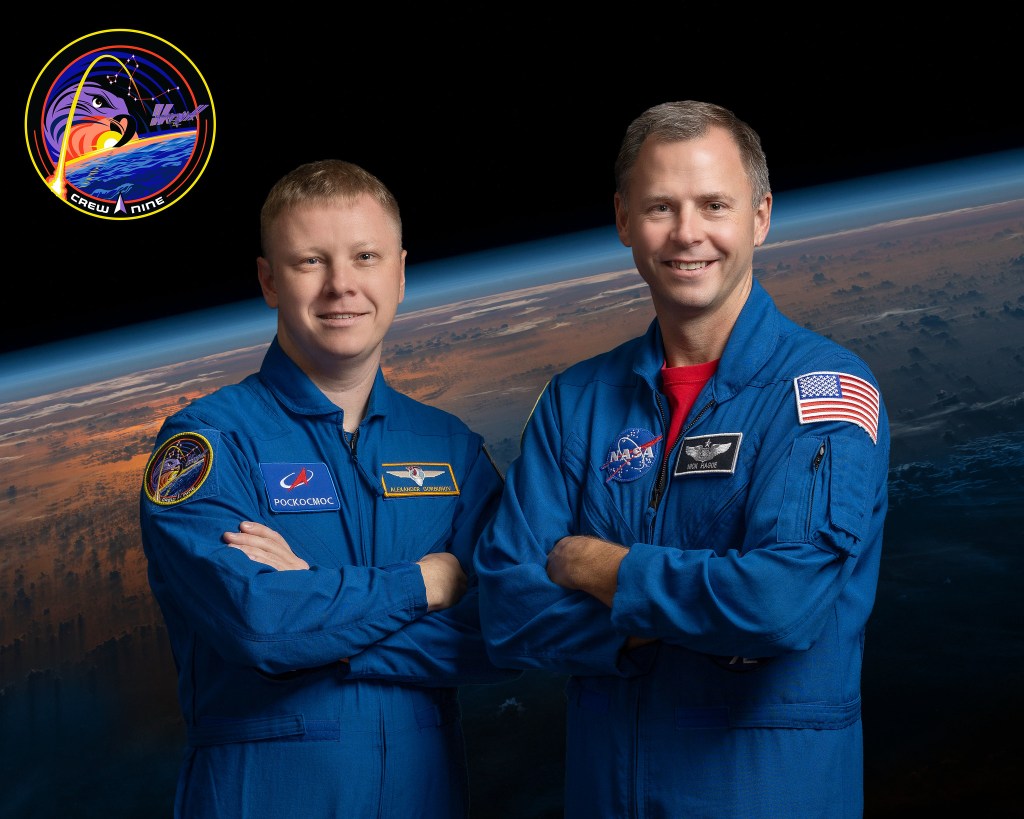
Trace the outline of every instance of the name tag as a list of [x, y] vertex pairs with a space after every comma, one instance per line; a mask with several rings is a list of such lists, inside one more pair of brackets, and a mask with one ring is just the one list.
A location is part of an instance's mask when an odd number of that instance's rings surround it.
[[417, 497], [427, 495], [460, 495], [459, 489], [450, 464], [442, 463], [405, 462], [381, 464], [382, 471], [381, 480], [385, 497]]
[[725, 433], [683, 439], [673, 472], [673, 476], [681, 476], [711, 474], [734, 474], [743, 433]]

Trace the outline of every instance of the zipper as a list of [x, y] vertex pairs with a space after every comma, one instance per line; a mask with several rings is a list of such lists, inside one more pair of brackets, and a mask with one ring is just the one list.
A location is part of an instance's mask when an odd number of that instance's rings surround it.
[[[667, 472], [667, 465], [670, 459], [666, 456], [659, 467], [658, 475], [651, 496], [649, 503], [649, 508], [654, 511], [657, 510], [664, 488]], [[655, 390], [655, 395], [656, 403], [661, 422], [661, 428], [663, 432], [663, 436], [667, 435], [668, 425], [665, 415], [660, 393]], [[666, 447], [669, 443], [666, 438]]]
[[811, 468], [812, 470], [812, 480], [808, 507], [807, 526], [808, 535], [810, 535], [811, 527], [813, 519], [816, 474], [818, 470], [826, 452], [826, 444], [823, 440], [813, 460]]
[[353, 456], [356, 454], [356, 447], [359, 434], [359, 428], [358, 428], [350, 434], [346, 434], [343, 429], [343, 437], [345, 438]]
[[[649, 502], [649, 509], [656, 512], [664, 493], [667, 480], [668, 467], [672, 459], [670, 450], [667, 458], [663, 459], [662, 463], [659, 469], [658, 477]], [[677, 441], [685, 438], [685, 433], [694, 426], [705, 413], [715, 405], [716, 401], [712, 400], [703, 407], [692, 420], [681, 429]], [[656, 399], [663, 429], [667, 427], [661, 402], [661, 395], [656, 393]], [[676, 442], [672, 442], [671, 446], [674, 450]], [[653, 518], [652, 520], [652, 535], [653, 533]]]

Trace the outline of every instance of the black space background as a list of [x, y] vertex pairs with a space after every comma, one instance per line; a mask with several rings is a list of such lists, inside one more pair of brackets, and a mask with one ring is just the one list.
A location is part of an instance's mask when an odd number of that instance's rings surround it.
[[[693, 14], [640, 6], [598, 20], [515, 17], [495, 6], [488, 21], [471, 15], [409, 19], [396, 6], [358, 17], [340, 5], [331, 11], [224, 10], [224, 22], [164, 13], [92, 14], [11, 27], [6, 57], [13, 112], [9, 122], [4, 309], [0, 353], [259, 296], [256, 272], [259, 207], [272, 182], [301, 162], [332, 156], [357, 162], [375, 173], [396, 193], [402, 208], [412, 287], [417, 263], [612, 224], [612, 165], [624, 128], [647, 106], [671, 99], [700, 98], [729, 106], [761, 132], [777, 200], [789, 190], [1024, 146], [1019, 47], [996, 42], [1013, 28], [989, 19], [982, 37], [971, 22], [907, 24], [902, 31], [874, 20], [844, 18], [839, 36], [827, 35], [820, 20], [759, 19], [733, 6], [702, 22]], [[216, 140], [208, 167], [193, 189], [170, 207], [147, 218], [117, 222], [85, 216], [54, 197], [37, 178], [25, 145], [24, 111], [34, 79], [51, 57], [78, 37], [111, 28], [136, 29], [165, 39], [189, 57], [208, 82], [216, 115]]]

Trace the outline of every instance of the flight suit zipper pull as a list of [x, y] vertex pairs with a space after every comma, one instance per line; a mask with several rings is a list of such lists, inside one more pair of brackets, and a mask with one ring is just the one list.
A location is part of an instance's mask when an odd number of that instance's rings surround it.
[[343, 436], [353, 455], [356, 455], [356, 446], [359, 433], [359, 429], [358, 428], [351, 433], [343, 430]]
[[[822, 442], [814, 458], [811, 466], [812, 476], [816, 476], [817, 472], [826, 453], [826, 443]], [[813, 523], [814, 499], [815, 501], [814, 487], [812, 483], [808, 504], [807, 523], [808, 531]]]

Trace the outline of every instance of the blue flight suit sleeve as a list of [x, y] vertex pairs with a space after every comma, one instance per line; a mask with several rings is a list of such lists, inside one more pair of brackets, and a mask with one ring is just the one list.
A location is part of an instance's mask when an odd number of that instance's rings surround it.
[[575, 499], [570, 493], [570, 477], [562, 472], [561, 431], [555, 404], [558, 397], [553, 382], [548, 384], [538, 401], [524, 431], [520, 456], [509, 468], [501, 504], [491, 524], [485, 529], [476, 553], [476, 566], [481, 588], [480, 616], [490, 656], [496, 664], [518, 668], [540, 668], [558, 673], [632, 676], [646, 670], [620, 651], [628, 634], [613, 625], [609, 608], [585, 592], [568, 590], [550, 580], [546, 571], [547, 556], [561, 537], [579, 533], [574, 526]]
[[141, 501], [141, 526], [154, 592], [227, 660], [272, 674], [325, 665], [354, 655], [426, 614], [426, 590], [417, 564], [403, 562], [381, 567], [348, 565], [337, 568], [311, 567], [310, 571], [280, 571], [254, 561], [222, 541], [223, 532], [236, 530], [239, 522], [247, 519], [274, 525], [263, 519], [256, 490], [263, 482], [225, 436], [181, 415], [166, 423], [159, 440], [183, 429], [200, 430], [212, 444], [212, 466], [209, 476], [190, 498], [162, 507], [143, 494]]
[[457, 604], [447, 609], [429, 613], [397, 630], [351, 657], [349, 677], [441, 686], [488, 683], [514, 678], [519, 673], [496, 667], [490, 660], [483, 643], [479, 619], [479, 590], [473, 564], [473, 556], [481, 529], [492, 516], [502, 489], [501, 476], [481, 445], [469, 472], [462, 481], [460, 495], [448, 542], [439, 542], [426, 551], [450, 551], [458, 557], [469, 583], [466, 593]]
[[[668, 549], [645, 543], [634, 543], [619, 567], [617, 591], [613, 601], [612, 622], [621, 629], [658, 638], [706, 654], [764, 658], [807, 649], [814, 643], [839, 596], [845, 592], [860, 597], [859, 607], [869, 612], [874, 596], [883, 520], [887, 506], [886, 468], [888, 445], [876, 445], [860, 430], [848, 424], [794, 439], [780, 480], [758, 480], [746, 503], [747, 526], [742, 547], [721, 553], [711, 548]], [[817, 468], [813, 465], [820, 451], [822, 456]]]
[[[715, 542], [715, 528], [706, 530], [706, 542], [687, 542], [683, 548], [666, 548], [648, 543], [632, 543], [619, 568], [617, 589], [612, 608], [612, 622], [624, 631], [658, 638], [705, 654], [764, 658], [810, 648], [819, 636], [841, 595], [849, 598], [844, 607], [866, 618], [874, 600], [887, 500], [889, 429], [884, 407], [880, 401], [877, 443], [857, 424], [835, 421], [799, 426], [787, 403], [766, 435], [742, 503], [742, 529], [726, 543]], [[874, 383], [870, 373], [861, 369], [860, 376]], [[846, 371], [856, 367], [845, 361]]]

